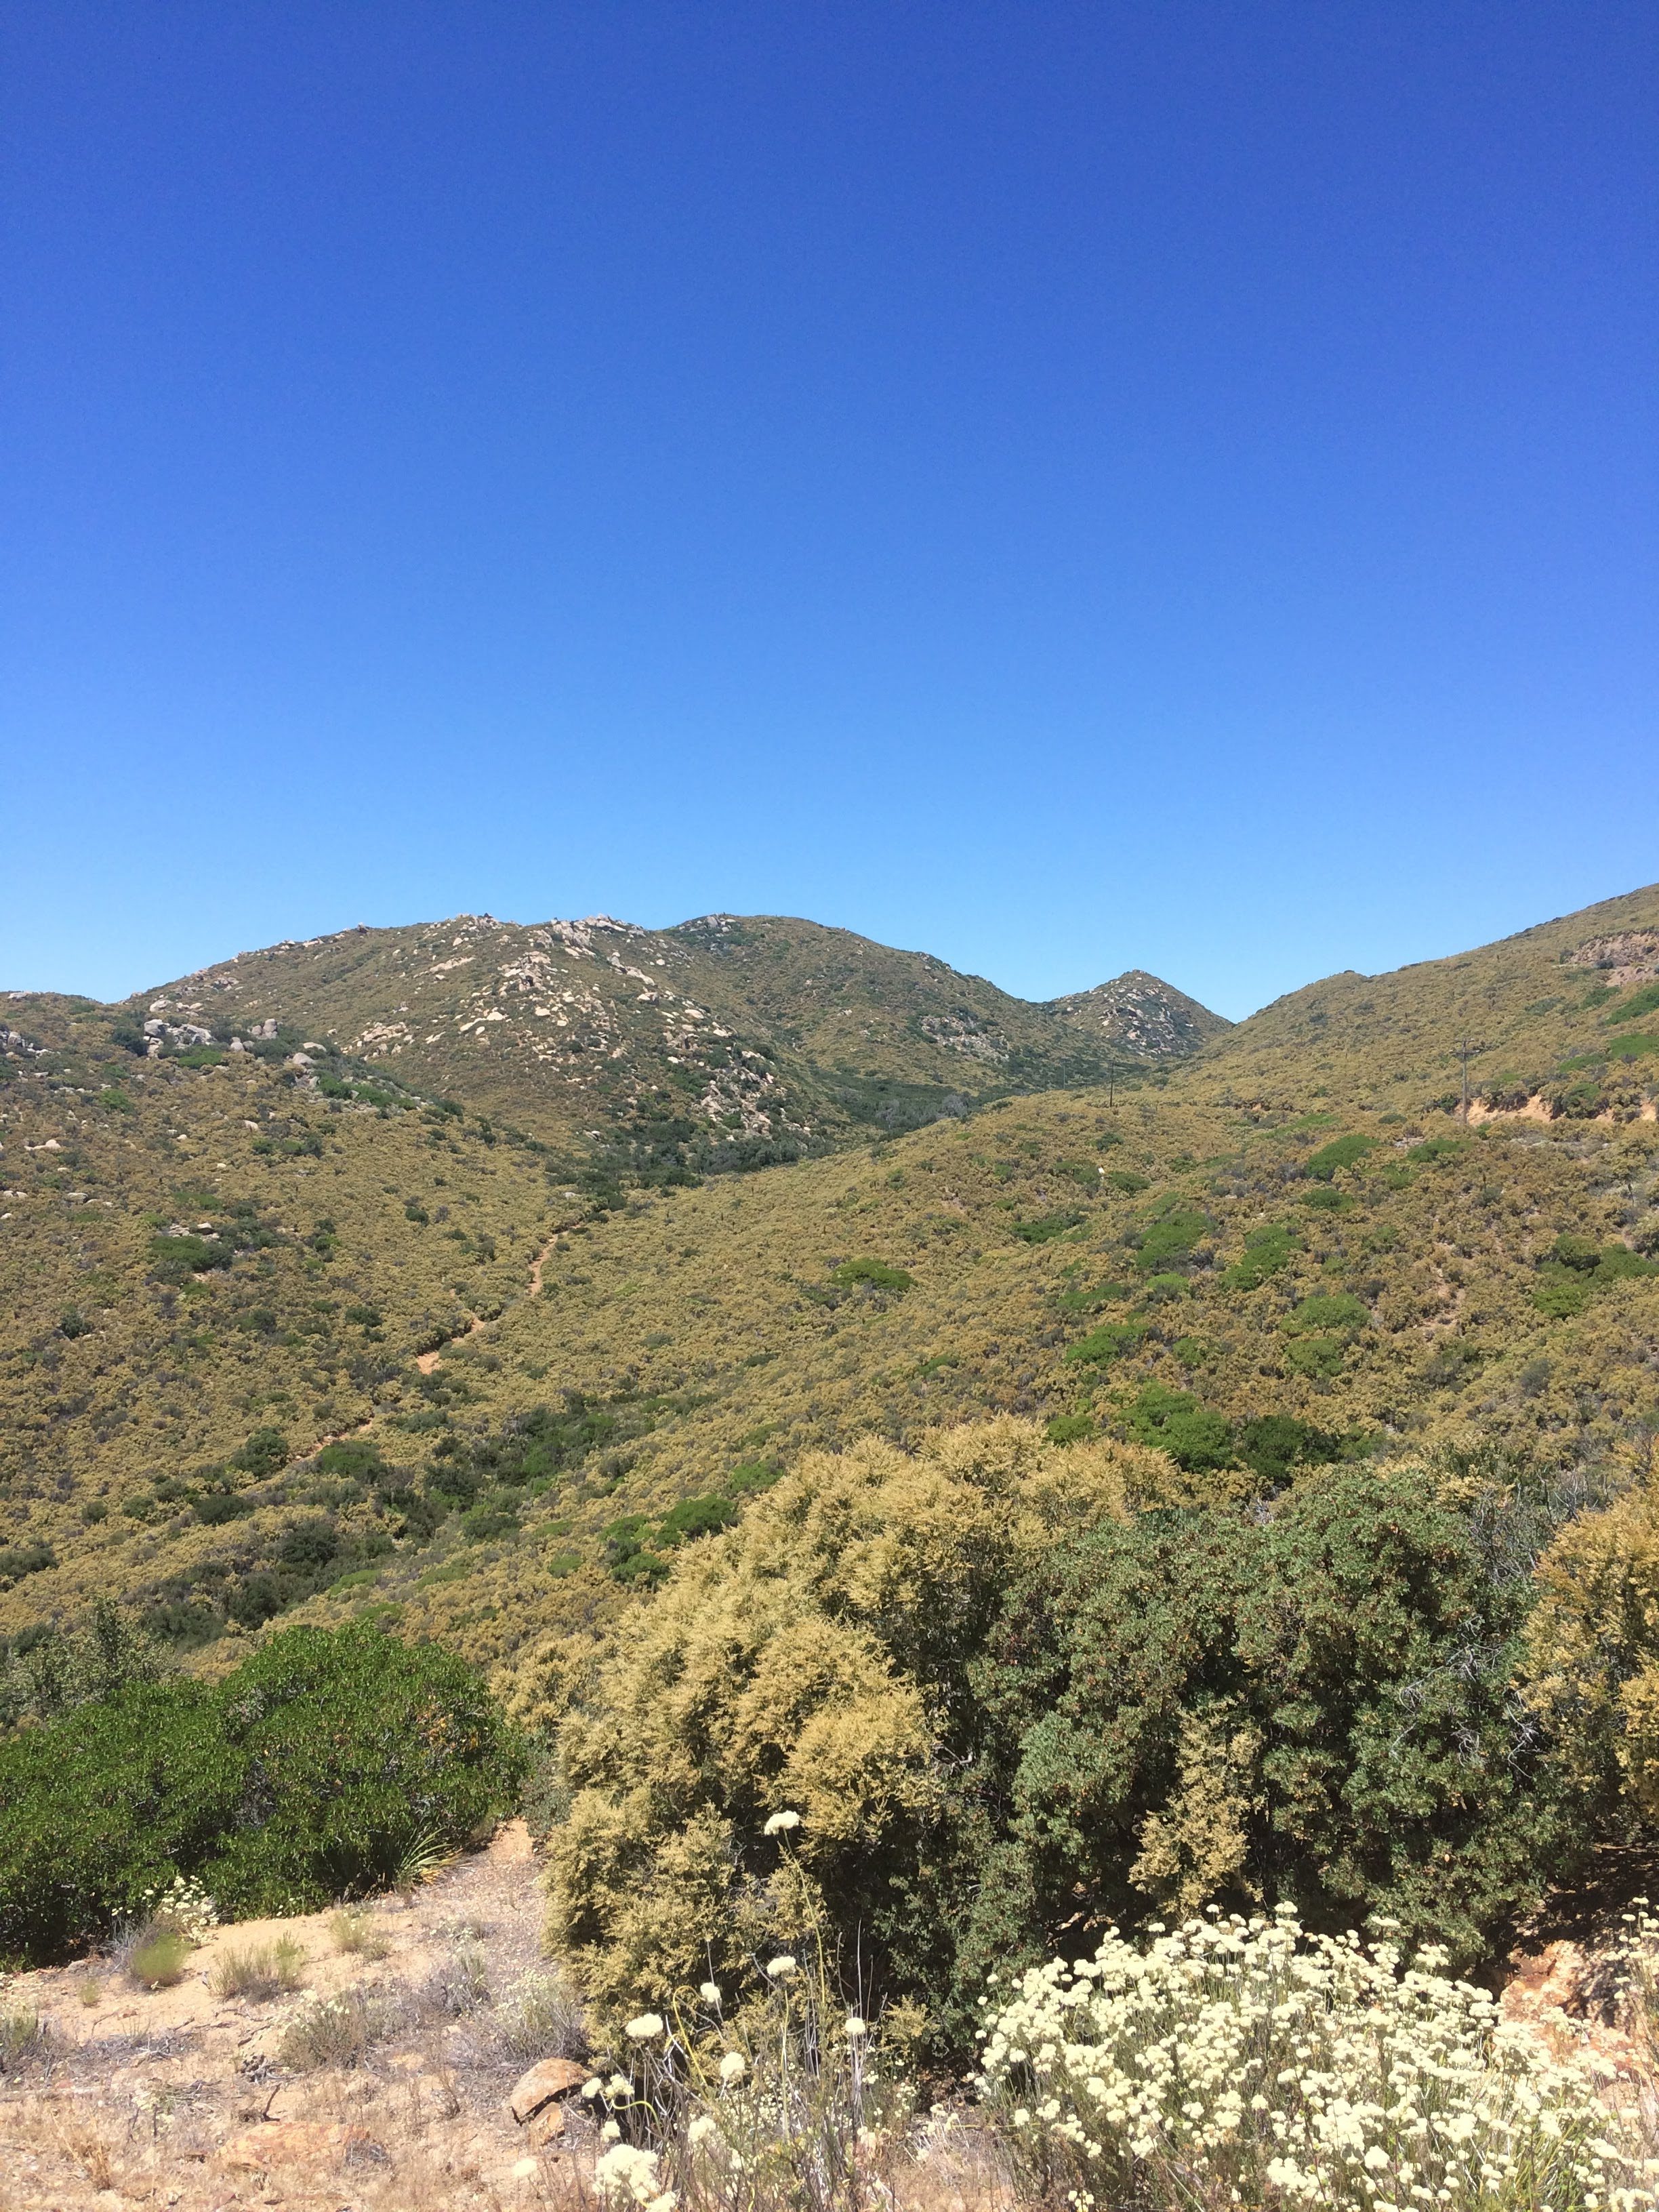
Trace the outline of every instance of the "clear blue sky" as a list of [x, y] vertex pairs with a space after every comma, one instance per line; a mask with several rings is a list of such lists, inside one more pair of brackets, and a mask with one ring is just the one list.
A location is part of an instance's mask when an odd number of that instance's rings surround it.
[[658, 925], [708, 910], [797, 912], [938, 954], [1032, 997], [1144, 964], [1234, 1016], [1318, 974], [1448, 952], [1658, 878], [1659, 9], [1585, 0], [1304, 1], [619, 3], [11, 0], [3, 21], [4, 353], [0, 359], [0, 982], [115, 994], [272, 939], [473, 909], [521, 920], [601, 910]]

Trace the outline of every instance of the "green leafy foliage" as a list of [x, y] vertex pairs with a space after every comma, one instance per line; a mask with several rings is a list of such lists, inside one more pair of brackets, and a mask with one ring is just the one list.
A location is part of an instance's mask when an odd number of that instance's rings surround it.
[[1084, 1366], [1104, 1367], [1127, 1352], [1132, 1352], [1146, 1335], [1146, 1324], [1137, 1320], [1103, 1323], [1066, 1350], [1065, 1358], [1069, 1362]]
[[1045, 1425], [1044, 1433], [1049, 1442], [1062, 1445], [1080, 1442], [1095, 1435], [1097, 1431], [1094, 1417], [1087, 1412], [1054, 1416]]
[[277, 1635], [213, 1687], [181, 1677], [128, 1684], [0, 1744], [0, 1960], [27, 1964], [58, 1960], [100, 1937], [144, 1894], [183, 1875], [200, 1880], [228, 1917], [311, 1909], [386, 1885], [411, 1844], [423, 1835], [459, 1845], [511, 1806], [523, 1769], [523, 1753], [471, 1667], [435, 1646], [410, 1647], [368, 1626], [336, 1632], [297, 1628]]
[[830, 1280], [840, 1288], [866, 1285], [873, 1289], [902, 1292], [911, 1288], [915, 1279], [910, 1273], [878, 1261], [866, 1258], [846, 1261], [831, 1272]]
[[1223, 1273], [1221, 1279], [1225, 1288], [1248, 1292], [1256, 1289], [1290, 1263], [1301, 1241], [1293, 1229], [1287, 1224], [1272, 1224], [1248, 1233], [1242, 1258]]
[[1190, 1260], [1194, 1248], [1206, 1234], [1210, 1224], [1203, 1213], [1176, 1202], [1153, 1218], [1139, 1233], [1134, 1263], [1141, 1273], [1157, 1274]]
[[1143, 1388], [1124, 1417], [1128, 1435], [1144, 1443], [1168, 1452], [1176, 1464], [1188, 1472], [1217, 1471], [1231, 1467], [1237, 1459], [1232, 1425], [1224, 1416], [1201, 1404], [1194, 1396], [1152, 1382]]
[[1315, 1292], [1302, 1300], [1280, 1325], [1287, 1335], [1302, 1336], [1317, 1333], [1334, 1333], [1350, 1335], [1368, 1326], [1370, 1312], [1361, 1299], [1348, 1292]]
[[1028, 1244], [1040, 1244], [1050, 1242], [1079, 1227], [1087, 1217], [1078, 1209], [1065, 1209], [1015, 1223], [1013, 1231], [1015, 1236]]
[[[733, 1949], [792, 1940], [812, 1899], [883, 1994], [921, 2000], [943, 2050], [968, 2046], [984, 1971], [1064, 1949], [1078, 1927], [1218, 1901], [1246, 1911], [1291, 1901], [1311, 1923], [1340, 1929], [1383, 1912], [1471, 1960], [1505, 1933], [1585, 1842], [1583, 1825], [1515, 1689], [1540, 1522], [1510, 1483], [1357, 1465], [1300, 1471], [1276, 1504], [1108, 1510], [1112, 1490], [1156, 1492], [1158, 1455], [1115, 1468], [1107, 1444], [1039, 1439], [1025, 1424], [955, 1431], [913, 1462], [869, 1439], [838, 1465], [817, 1458], [755, 1505], [732, 1545], [678, 1566], [563, 1739], [571, 1820], [551, 1835], [555, 1928], [605, 1991], [670, 2003]], [[1281, 1470], [1332, 1441], [1290, 1421], [1252, 1430], [1248, 1447]], [[762, 1832], [779, 1803], [802, 1812], [785, 1861]], [[1152, 1407], [1165, 1430], [1194, 1407]]]
[[1306, 1163], [1306, 1174], [1318, 1181], [1328, 1182], [1339, 1170], [1352, 1167], [1376, 1146], [1377, 1139], [1363, 1133], [1352, 1133], [1334, 1140], [1317, 1150]]

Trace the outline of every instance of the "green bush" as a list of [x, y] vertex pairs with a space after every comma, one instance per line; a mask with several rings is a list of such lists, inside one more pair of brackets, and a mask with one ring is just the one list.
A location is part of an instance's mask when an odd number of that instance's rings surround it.
[[737, 1520], [738, 1507], [729, 1498], [714, 1494], [682, 1499], [662, 1518], [656, 1540], [662, 1547], [671, 1548], [681, 1542], [719, 1532]]
[[1066, 1312], [1093, 1312], [1106, 1304], [1127, 1300], [1131, 1294], [1127, 1285], [1109, 1282], [1092, 1285], [1075, 1285], [1060, 1292], [1055, 1302], [1060, 1310]]
[[1082, 1365], [1103, 1366], [1137, 1346], [1146, 1334], [1146, 1324], [1137, 1322], [1104, 1322], [1077, 1343], [1068, 1347], [1063, 1356], [1066, 1361]]
[[258, 1479], [275, 1474], [286, 1465], [289, 1455], [287, 1439], [282, 1431], [272, 1426], [265, 1426], [255, 1431], [232, 1457], [231, 1465]]
[[859, 1259], [845, 1262], [833, 1271], [830, 1280], [838, 1286], [849, 1287], [863, 1285], [879, 1289], [903, 1291], [911, 1288], [914, 1279], [909, 1273], [872, 1259]]
[[1341, 1370], [1345, 1348], [1342, 1340], [1334, 1336], [1309, 1334], [1294, 1339], [1285, 1348], [1285, 1362], [1289, 1371], [1318, 1381], [1332, 1381]]
[[1280, 1488], [1298, 1468], [1324, 1465], [1354, 1455], [1364, 1448], [1362, 1438], [1335, 1435], [1289, 1416], [1273, 1414], [1248, 1419], [1240, 1425], [1237, 1447], [1239, 1458], [1269, 1488]]
[[1281, 1325], [1285, 1334], [1294, 1336], [1340, 1333], [1348, 1337], [1368, 1327], [1370, 1316], [1368, 1309], [1360, 1299], [1348, 1292], [1316, 1292], [1303, 1299]]
[[334, 1631], [298, 1627], [275, 1637], [212, 1688], [183, 1678], [133, 1685], [0, 1744], [0, 1963], [58, 1960], [100, 1937], [143, 1896], [183, 1874], [201, 1881], [227, 1917], [304, 1910], [386, 1886], [413, 1842], [423, 1836], [459, 1846], [511, 1805], [522, 1771], [522, 1753], [471, 1668], [434, 1646], [410, 1647], [368, 1626]]
[[1294, 1231], [1286, 1224], [1274, 1224], [1260, 1229], [1247, 1236], [1242, 1258], [1225, 1271], [1220, 1279], [1224, 1288], [1246, 1291], [1253, 1291], [1288, 1264], [1299, 1243]]
[[0, 1587], [8, 1587], [14, 1582], [56, 1565], [56, 1554], [50, 1545], [38, 1540], [27, 1544], [0, 1548]]
[[1196, 1398], [1156, 1382], [1147, 1382], [1125, 1416], [1127, 1430], [1134, 1440], [1165, 1451], [1187, 1472], [1218, 1471], [1231, 1468], [1237, 1462], [1232, 1426], [1224, 1415], [1201, 1405]]
[[1029, 1244], [1039, 1244], [1051, 1241], [1081, 1225], [1087, 1218], [1079, 1209], [1066, 1209], [1016, 1223], [1013, 1231], [1015, 1237]]
[[[554, 1937], [604, 2009], [694, 2003], [697, 1984], [819, 1936], [856, 1954], [872, 1997], [919, 2000], [938, 2056], [969, 2050], [985, 1974], [1093, 1942], [1087, 1930], [1218, 1901], [1247, 1912], [1291, 1901], [1315, 1924], [1340, 1930], [1378, 1912], [1478, 1956], [1575, 1863], [1577, 1814], [1552, 1777], [1547, 1744], [1516, 1697], [1516, 1646], [1532, 1596], [1529, 1536], [1514, 1520], [1508, 1480], [1474, 1498], [1468, 1480], [1347, 1465], [1303, 1474], [1273, 1504], [1167, 1505], [1168, 1463], [1095, 1439], [1058, 1449], [1032, 1426], [1004, 1420], [939, 1432], [914, 1460], [867, 1437], [838, 1462], [814, 1454], [751, 1509], [727, 1544], [686, 1553], [561, 1732], [560, 1774], [569, 1812], [548, 1837]], [[1250, 1438], [1281, 1465], [1328, 1450], [1336, 1440], [1292, 1423]], [[1164, 1431], [1195, 1401], [1146, 1393]], [[800, 1818], [782, 1844], [768, 1824], [785, 1807]]]
[[114, 1923], [133, 1911], [144, 1891], [162, 1889], [177, 1873], [198, 1870], [239, 1816], [243, 1763], [228, 1745], [215, 1694], [194, 1681], [176, 1679], [131, 1686], [110, 1699], [93, 1701], [0, 1746], [0, 1965], [14, 1966], [56, 1962], [103, 1937]]
[[372, 1483], [386, 1471], [378, 1443], [362, 1438], [347, 1438], [325, 1445], [312, 1462], [317, 1472]]
[[219, 1238], [192, 1234], [157, 1235], [151, 1241], [150, 1257], [154, 1271], [164, 1279], [181, 1281], [191, 1275], [229, 1268], [234, 1257], [230, 1245]]
[[1306, 1173], [1316, 1180], [1328, 1182], [1339, 1170], [1352, 1167], [1376, 1146], [1378, 1139], [1361, 1133], [1352, 1133], [1337, 1139], [1317, 1150], [1306, 1163]]
[[1313, 1923], [1337, 1929], [1382, 1911], [1474, 1957], [1533, 1899], [1572, 1851], [1571, 1823], [1513, 1692], [1518, 1635], [1533, 1594], [1528, 1577], [1495, 1577], [1476, 1517], [1445, 1504], [1431, 1477], [1345, 1468], [1304, 1479], [1267, 1522], [1222, 1507], [1143, 1515], [1127, 1526], [1107, 1523], [1044, 1562], [1009, 1596], [983, 1677], [993, 1686], [1012, 1840], [969, 1911], [963, 1948], [978, 1960], [1025, 1947], [1038, 1927], [1056, 1936], [1074, 1913], [1132, 1923], [1152, 1903], [1182, 1913], [1206, 1899], [1294, 1900]]
[[652, 1547], [652, 1517], [640, 1513], [621, 1517], [604, 1529], [605, 1565], [614, 1578], [625, 1583], [641, 1583], [648, 1586], [664, 1580], [670, 1571], [669, 1562]]
[[1196, 1211], [1176, 1207], [1152, 1219], [1141, 1234], [1134, 1263], [1142, 1273], [1157, 1274], [1191, 1258], [1193, 1249], [1210, 1226], [1205, 1216]]
[[386, 1886], [416, 1838], [459, 1847], [510, 1807], [523, 1771], [523, 1750], [502, 1720], [477, 1671], [436, 1645], [411, 1646], [371, 1626], [331, 1631], [295, 1627], [273, 1638], [219, 1686], [226, 1733], [247, 1762], [243, 1826], [224, 1838], [201, 1873], [222, 1909], [236, 1917], [283, 1910], [316, 1910], [332, 1898], [364, 1894]]
[[1094, 1417], [1087, 1412], [1053, 1416], [1045, 1425], [1044, 1434], [1050, 1443], [1066, 1446], [1091, 1437], [1097, 1432]]

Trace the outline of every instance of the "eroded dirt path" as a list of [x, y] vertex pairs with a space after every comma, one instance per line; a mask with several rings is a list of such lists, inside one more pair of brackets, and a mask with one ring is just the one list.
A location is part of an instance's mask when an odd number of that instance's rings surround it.
[[[525, 1996], [548, 1971], [540, 1955], [541, 1882], [523, 1822], [514, 1822], [406, 1902], [392, 1896], [362, 1909], [368, 1952], [341, 1951], [330, 1913], [241, 1924], [210, 1932], [174, 1987], [147, 1991], [107, 1960], [7, 1978], [0, 1990], [4, 2010], [37, 2012], [47, 2032], [41, 2049], [0, 2078], [0, 2202], [9, 2212], [207, 2212], [280, 2203], [300, 2212], [424, 2212], [477, 2204], [510, 2212], [574, 2200], [584, 2187], [593, 2148], [587, 2123], [563, 2105], [520, 2128], [506, 2106], [514, 2082], [544, 2051]], [[325, 2001], [360, 2008], [371, 2029], [360, 2063], [302, 2069], [291, 2063], [291, 2027]], [[216, 1994], [227, 1955], [269, 1944], [287, 1937], [301, 1953], [297, 1990], [264, 2001]]]
[[[466, 1341], [495, 1325], [474, 1316], [468, 1328], [430, 1352], [416, 1355], [414, 1364], [422, 1374], [432, 1374], [447, 1351], [454, 1344]], [[529, 1272], [527, 1297], [541, 1296], [544, 1265], [556, 1248], [561, 1231], [556, 1230], [532, 1258]]]

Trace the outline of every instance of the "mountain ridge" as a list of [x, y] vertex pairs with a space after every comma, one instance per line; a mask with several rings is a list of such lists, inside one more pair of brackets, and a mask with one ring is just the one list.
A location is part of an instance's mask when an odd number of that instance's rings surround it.
[[[1651, 1352], [1659, 1322], [1659, 1037], [1637, 1049], [1659, 951], [1659, 886], [1393, 978], [1323, 978], [1174, 1067], [1154, 1065], [1132, 1083], [1005, 1096], [755, 1175], [593, 1188], [555, 1148], [401, 1083], [395, 1061], [302, 1051], [315, 1029], [220, 1049], [180, 1005], [152, 1017], [176, 1034], [151, 1058], [141, 1023], [67, 995], [13, 994], [0, 1013], [0, 1636], [32, 1635], [116, 1588], [185, 1650], [248, 1633], [265, 1617], [349, 1617], [373, 1604], [517, 1674], [538, 1635], [576, 1630], [628, 1601], [616, 1530], [808, 1449], [1012, 1411], [1118, 1436], [1164, 1414], [1229, 1434], [1279, 1419], [1395, 1454], [1463, 1437], [1589, 1471], [1636, 1456], [1658, 1415]], [[1471, 1070], [1471, 1122], [1459, 1114], [1456, 1016], [1473, 993], [1498, 1046]], [[820, 960], [798, 1023], [805, 1036], [854, 1006]], [[317, 1460], [343, 1433], [374, 1444], [362, 1464]], [[1498, 1079], [1510, 1065], [1547, 1093], [1524, 1110]], [[763, 974], [781, 1010], [787, 946]]]
[[1024, 1001], [938, 959], [795, 917], [710, 914], [655, 932], [605, 915], [519, 925], [480, 914], [377, 930], [365, 927], [249, 951], [117, 1003], [158, 1055], [180, 1037], [234, 1045], [236, 1031], [269, 1024], [307, 1043], [382, 1066], [409, 1086], [450, 1097], [560, 1146], [617, 1142], [646, 1162], [668, 1146], [685, 1166], [760, 1165], [825, 1148], [863, 1129], [912, 1127], [998, 1096], [1091, 1083], [1124, 1067], [1149, 1068], [1193, 1054], [1228, 1028], [1223, 1018], [1141, 969], [1052, 1002]]

